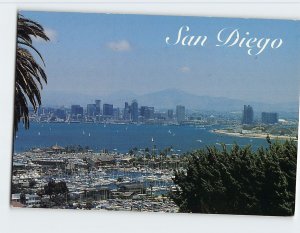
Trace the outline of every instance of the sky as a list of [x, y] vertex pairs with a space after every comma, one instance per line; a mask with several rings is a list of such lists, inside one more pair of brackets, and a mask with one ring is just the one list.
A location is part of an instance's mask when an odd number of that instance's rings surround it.
[[[28, 12], [21, 11], [24, 16], [40, 23], [44, 28], [51, 41], [34, 40], [34, 46], [41, 52], [46, 64], [45, 70], [48, 76], [48, 83], [44, 88], [43, 93], [69, 93], [98, 97], [126, 91], [141, 95], [166, 89], [175, 89], [201, 96], [214, 96], [271, 103], [296, 102], [299, 96], [300, 54], [300, 22], [288, 20], [267, 20], [193, 17], [130, 15], [124, 15], [89, 13]], [[217, 33], [224, 28], [228, 28], [228, 35], [230, 30], [238, 29], [241, 37], [252, 38], [281, 38], [283, 43], [279, 49], [273, 49], [267, 47], [261, 54], [252, 56], [248, 55], [246, 46], [217, 47]], [[205, 46], [194, 46], [168, 45], [165, 37], [170, 37], [170, 41], [176, 41], [179, 28], [187, 25], [191, 31], [182, 34], [208, 36]], [[250, 34], [245, 36], [246, 31]]]

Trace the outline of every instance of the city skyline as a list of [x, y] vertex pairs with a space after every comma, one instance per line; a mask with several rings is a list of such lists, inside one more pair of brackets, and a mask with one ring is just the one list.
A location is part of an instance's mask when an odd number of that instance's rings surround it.
[[[137, 100], [135, 99], [130, 102], [125, 100], [123, 107], [114, 106], [114, 103], [105, 103], [101, 104], [101, 100], [97, 99], [93, 103], [89, 103], [83, 106], [76, 104], [66, 107], [64, 106], [55, 108], [47, 107], [40, 107], [37, 113], [37, 116], [49, 116], [41, 121], [62, 122], [78, 121], [85, 122], [115, 122], [124, 121], [124, 123], [132, 122], [133, 123], [149, 122], [153, 124], [155, 120], [162, 120], [169, 123], [175, 120], [179, 124], [184, 122], [192, 117], [191, 120], [200, 120], [203, 116], [208, 114], [204, 111], [191, 111], [183, 105], [177, 105], [167, 109], [159, 109], [154, 106], [139, 105]], [[258, 121], [260, 121], [265, 124], [275, 124], [279, 122], [278, 112], [272, 111], [255, 111], [251, 105], [244, 105], [244, 109], [241, 112], [241, 123], [245, 125], [252, 125]], [[209, 115], [209, 117], [214, 117], [213, 115]], [[34, 113], [31, 117], [35, 117]], [[285, 121], [285, 119], [281, 119], [281, 121]]]
[[111, 104], [112, 103], [118, 107], [123, 107], [124, 101], [137, 99], [141, 105], [152, 105], [157, 107], [157, 109], [166, 109], [171, 108], [177, 105], [184, 105], [190, 109], [198, 110], [227, 112], [239, 110], [241, 105], [248, 104], [252, 105], [260, 111], [271, 111], [294, 112], [298, 112], [298, 103], [297, 101], [286, 103], [271, 104], [269, 103], [255, 102], [232, 99], [224, 97], [214, 97], [191, 95], [191, 94], [174, 89], [168, 89], [160, 92], [155, 92], [140, 96], [136, 95], [131, 95], [126, 92], [116, 93], [110, 96], [105, 96], [103, 99], [101, 96], [91, 97], [84, 99], [79, 96], [76, 98], [64, 98], [63, 102], [58, 94], [54, 95], [55, 100], [49, 103], [50, 102], [43, 101], [43, 106], [59, 108], [64, 106], [67, 107], [78, 104], [85, 106], [91, 103], [96, 99], [101, 99], [101, 103]]
[[[41, 12], [21, 12], [26, 16], [38, 21], [44, 26], [51, 42], [46, 44], [38, 40], [34, 41], [35, 46], [40, 50], [44, 57], [49, 81], [42, 92], [45, 101], [56, 93], [74, 93], [74, 96], [106, 96], [119, 91], [132, 92], [137, 95], [160, 91], [167, 89], [179, 89], [194, 95], [232, 98], [247, 101], [258, 101], [272, 103], [280, 103], [298, 101], [299, 84], [298, 80], [299, 72], [299, 62], [296, 55], [300, 53], [298, 34], [299, 22], [284, 20], [268, 20], [220, 18], [162, 16], [124, 15]], [[283, 38], [283, 44], [281, 48], [275, 51], [267, 51], [257, 56], [248, 56], [245, 50], [240, 48], [222, 49], [216, 49], [213, 43], [208, 43], [206, 48], [194, 48], [170, 47], [164, 42], [167, 36], [173, 36], [181, 25], [188, 25], [193, 32], [204, 33], [211, 39], [221, 27], [239, 27], [242, 34], [249, 30], [253, 36], [262, 37]], [[76, 86], [68, 85], [75, 82]]]

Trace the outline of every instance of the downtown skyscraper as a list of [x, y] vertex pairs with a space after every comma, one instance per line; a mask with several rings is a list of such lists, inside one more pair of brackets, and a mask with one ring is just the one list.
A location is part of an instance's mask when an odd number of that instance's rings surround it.
[[179, 123], [184, 121], [185, 119], [185, 106], [179, 105], [177, 105], [176, 108], [176, 114], [177, 122]]
[[138, 122], [139, 113], [138, 106], [138, 102], [135, 100], [133, 100], [131, 106], [131, 118], [133, 122]]
[[253, 124], [254, 118], [254, 114], [252, 106], [248, 105], [244, 105], [243, 116], [242, 120], [242, 124]]

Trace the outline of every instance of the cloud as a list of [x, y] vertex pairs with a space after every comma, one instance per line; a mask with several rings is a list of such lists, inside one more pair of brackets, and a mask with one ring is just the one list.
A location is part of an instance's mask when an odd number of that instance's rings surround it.
[[122, 41], [110, 42], [106, 46], [110, 49], [114, 51], [125, 52], [125, 51], [129, 51], [131, 50], [131, 46], [129, 42], [126, 40], [120, 40]]
[[179, 69], [182, 73], [189, 73], [191, 71], [190, 67], [186, 66], [184, 66]]
[[[56, 31], [52, 29], [48, 28], [45, 28], [44, 31], [46, 35], [47, 35], [50, 40], [50, 42], [57, 42], [57, 37], [58, 35]], [[32, 37], [32, 40], [35, 42], [41, 43], [46, 42], [45, 40], [39, 37]]]

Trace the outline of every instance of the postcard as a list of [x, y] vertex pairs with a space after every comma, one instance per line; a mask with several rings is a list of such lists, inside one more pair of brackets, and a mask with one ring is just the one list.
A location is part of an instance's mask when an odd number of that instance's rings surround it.
[[11, 188], [11, 207], [149, 212], [292, 216], [295, 211], [296, 165], [297, 160], [300, 57], [300, 22], [295, 20], [252, 19], [175, 16], [56, 12], [22, 11], [17, 13], [17, 23], [13, 144]]

